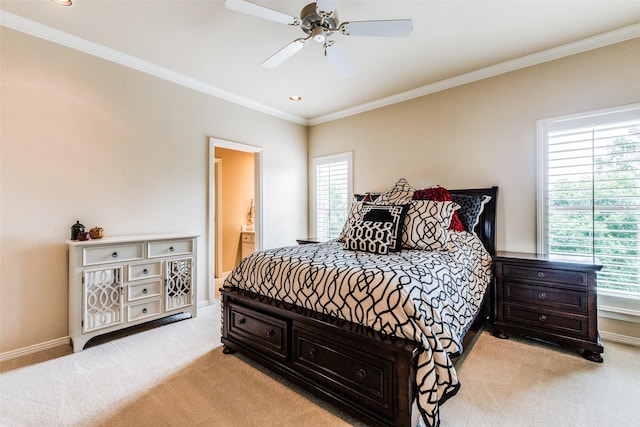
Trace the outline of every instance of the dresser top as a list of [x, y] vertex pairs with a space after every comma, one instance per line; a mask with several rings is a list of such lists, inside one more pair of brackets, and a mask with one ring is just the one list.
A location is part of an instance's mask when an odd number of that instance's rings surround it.
[[523, 263], [546, 263], [550, 265], [564, 265], [568, 266], [573, 265], [578, 266], [589, 267], [598, 270], [602, 268], [602, 265], [596, 257], [586, 256], [563, 255], [551, 254], [542, 254], [502, 251], [497, 251], [493, 257], [494, 261], [512, 261], [517, 260]]
[[153, 234], [141, 235], [119, 236], [113, 236], [96, 239], [92, 239], [84, 241], [74, 240], [67, 240], [66, 242], [70, 247], [81, 246], [87, 246], [112, 244], [132, 242], [153, 241], [181, 239], [189, 239], [197, 237], [199, 236], [197, 234], [189, 233], [170, 233], [166, 234]]

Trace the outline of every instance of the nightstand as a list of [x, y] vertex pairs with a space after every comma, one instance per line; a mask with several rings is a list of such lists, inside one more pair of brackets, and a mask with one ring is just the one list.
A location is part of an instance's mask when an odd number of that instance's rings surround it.
[[593, 258], [585, 257], [542, 255], [500, 251], [493, 256], [496, 281], [496, 318], [494, 322], [494, 335], [499, 338], [508, 339], [508, 332], [552, 342], [561, 346], [581, 349], [583, 358], [595, 362], [602, 362], [603, 346], [597, 329], [597, 289], [596, 274], [603, 266]]
[[296, 239], [297, 243], [300, 244], [304, 244], [321, 243], [319, 242], [321, 241], [314, 237], [308, 237], [304, 238]]

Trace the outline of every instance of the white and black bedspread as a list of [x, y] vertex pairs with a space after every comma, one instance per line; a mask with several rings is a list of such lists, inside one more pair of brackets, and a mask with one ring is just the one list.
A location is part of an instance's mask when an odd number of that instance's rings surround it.
[[448, 252], [409, 250], [383, 255], [345, 250], [337, 241], [272, 249], [255, 253], [242, 260], [227, 278], [224, 285], [247, 290], [279, 300], [370, 327], [380, 332], [420, 342], [423, 350], [419, 356], [417, 374], [418, 405], [425, 423], [429, 426], [439, 425], [439, 405], [457, 392], [460, 384], [450, 357], [462, 353], [462, 339], [479, 309], [492, 274], [490, 256], [476, 235], [465, 232], [451, 232]]

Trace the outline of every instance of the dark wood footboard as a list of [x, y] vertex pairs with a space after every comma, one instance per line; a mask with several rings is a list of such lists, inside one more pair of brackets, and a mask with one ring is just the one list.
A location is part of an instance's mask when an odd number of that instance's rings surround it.
[[223, 300], [223, 325], [222, 340], [226, 352], [237, 351], [295, 383], [348, 413], [370, 425], [395, 426], [410, 426], [412, 405], [415, 397], [415, 371], [420, 347], [418, 343], [394, 337], [384, 337], [368, 328], [236, 289], [223, 288], [221, 292]]

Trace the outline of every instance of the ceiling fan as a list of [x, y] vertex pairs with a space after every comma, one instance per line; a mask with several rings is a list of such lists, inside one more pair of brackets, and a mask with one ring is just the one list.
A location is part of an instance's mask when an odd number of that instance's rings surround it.
[[407, 37], [413, 29], [413, 25], [410, 19], [339, 22], [336, 7], [337, 0], [321, 0], [308, 4], [301, 10], [299, 18], [244, 0], [225, 0], [225, 4], [228, 9], [258, 17], [293, 26], [299, 26], [307, 36], [296, 39], [262, 62], [262, 66], [269, 68], [275, 68], [307, 45], [310, 39], [323, 44], [324, 53], [330, 60], [340, 75], [346, 78], [355, 74], [355, 69], [344, 53], [334, 41], [327, 38], [333, 34], [338, 32], [346, 36], [393, 37]]

